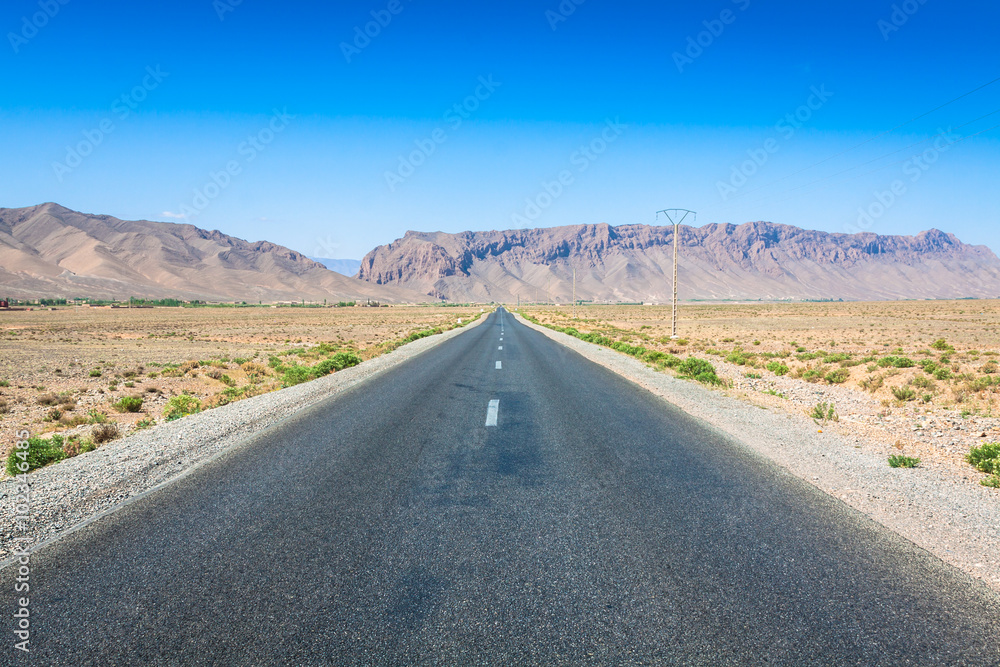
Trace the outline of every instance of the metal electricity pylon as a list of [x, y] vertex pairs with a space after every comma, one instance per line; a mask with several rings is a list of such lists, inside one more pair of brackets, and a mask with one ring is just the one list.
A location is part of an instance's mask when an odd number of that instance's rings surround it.
[[662, 214], [674, 225], [673, 271], [672, 317], [672, 339], [677, 339], [677, 301], [678, 269], [678, 258], [679, 226], [690, 214], [693, 223], [696, 219], [696, 212], [684, 209], [667, 209], [657, 212], [656, 219]]

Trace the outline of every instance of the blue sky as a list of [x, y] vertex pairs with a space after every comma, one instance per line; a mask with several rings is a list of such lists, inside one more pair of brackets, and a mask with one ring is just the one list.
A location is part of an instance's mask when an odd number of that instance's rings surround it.
[[446, 2], [419, 0], [325, 3], [279, 3], [260, 0], [183, 0], [160, 7], [135, 2], [64, 0], [10, 0], [1, 10], [0, 206], [21, 207], [51, 200], [84, 212], [190, 223], [252, 240], [267, 239], [312, 255], [356, 258], [410, 229], [455, 231], [589, 223], [654, 223], [657, 209], [679, 207], [698, 210], [698, 224], [766, 220], [820, 230], [912, 234], [935, 226], [1000, 252], [1000, 188], [995, 187], [1000, 143], [1000, 81], [967, 94], [1000, 76], [1000, 52], [994, 47], [1000, 7], [977, 2], [765, 2], [761, 0], [667, 3], [585, 0]]

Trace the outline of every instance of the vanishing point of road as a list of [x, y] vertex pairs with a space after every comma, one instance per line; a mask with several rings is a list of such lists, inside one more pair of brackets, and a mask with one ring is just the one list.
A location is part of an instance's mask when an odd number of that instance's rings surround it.
[[[1000, 604], [986, 587], [636, 386], [519, 323], [501, 308], [480, 325], [347, 392], [303, 411], [195, 472], [32, 554], [32, 653], [19, 656], [10, 632], [2, 664], [75, 665], [567, 664], [999, 665], [1000, 661]], [[12, 629], [13, 570], [0, 574], [0, 607]]]

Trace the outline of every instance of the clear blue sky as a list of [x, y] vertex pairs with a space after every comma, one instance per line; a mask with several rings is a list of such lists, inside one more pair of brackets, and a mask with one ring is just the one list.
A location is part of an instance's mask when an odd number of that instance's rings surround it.
[[1000, 76], [996, 33], [1000, 10], [993, 2], [767, 2], [756, 0], [671, 3], [588, 0], [445, 2], [418, 0], [325, 3], [206, 0], [160, 3], [9, 0], [1, 9], [0, 206], [17, 207], [52, 201], [86, 212], [167, 221], [182, 219], [251, 240], [268, 239], [312, 255], [356, 258], [410, 229], [454, 231], [588, 223], [653, 223], [655, 210], [677, 206], [699, 211], [698, 223], [765, 220], [825, 230], [912, 234], [935, 226], [1000, 252], [999, 129], [976, 134], [1000, 122], [999, 81], [891, 132], [881, 134]]

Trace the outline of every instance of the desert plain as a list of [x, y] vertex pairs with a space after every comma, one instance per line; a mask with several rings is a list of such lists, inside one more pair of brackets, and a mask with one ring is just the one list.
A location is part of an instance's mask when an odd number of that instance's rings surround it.
[[573, 306], [524, 306], [522, 312], [542, 324], [596, 334], [606, 339], [685, 358], [693, 356], [712, 363], [721, 382], [718, 388], [760, 407], [814, 418], [818, 430], [836, 430], [852, 437], [856, 447], [874, 449], [886, 456], [903, 456], [920, 460], [919, 465], [948, 468], [967, 483], [996, 483], [995, 479], [976, 470], [965, 460], [971, 448], [1000, 440], [1000, 301], [994, 300], [703, 304], [679, 305], [677, 339], [671, 339], [671, 306], [636, 306], [589, 305]]
[[339, 355], [359, 362], [395, 349], [408, 338], [452, 328], [480, 314], [482, 308], [400, 306], [375, 308], [237, 307], [119, 308], [82, 306], [0, 312], [0, 428], [3, 434], [0, 452], [5, 460], [21, 429], [46, 438], [55, 434], [82, 442], [117, 438], [168, 419], [166, 410], [171, 398], [189, 396], [199, 410], [274, 390], [303, 379], [294, 373]]

